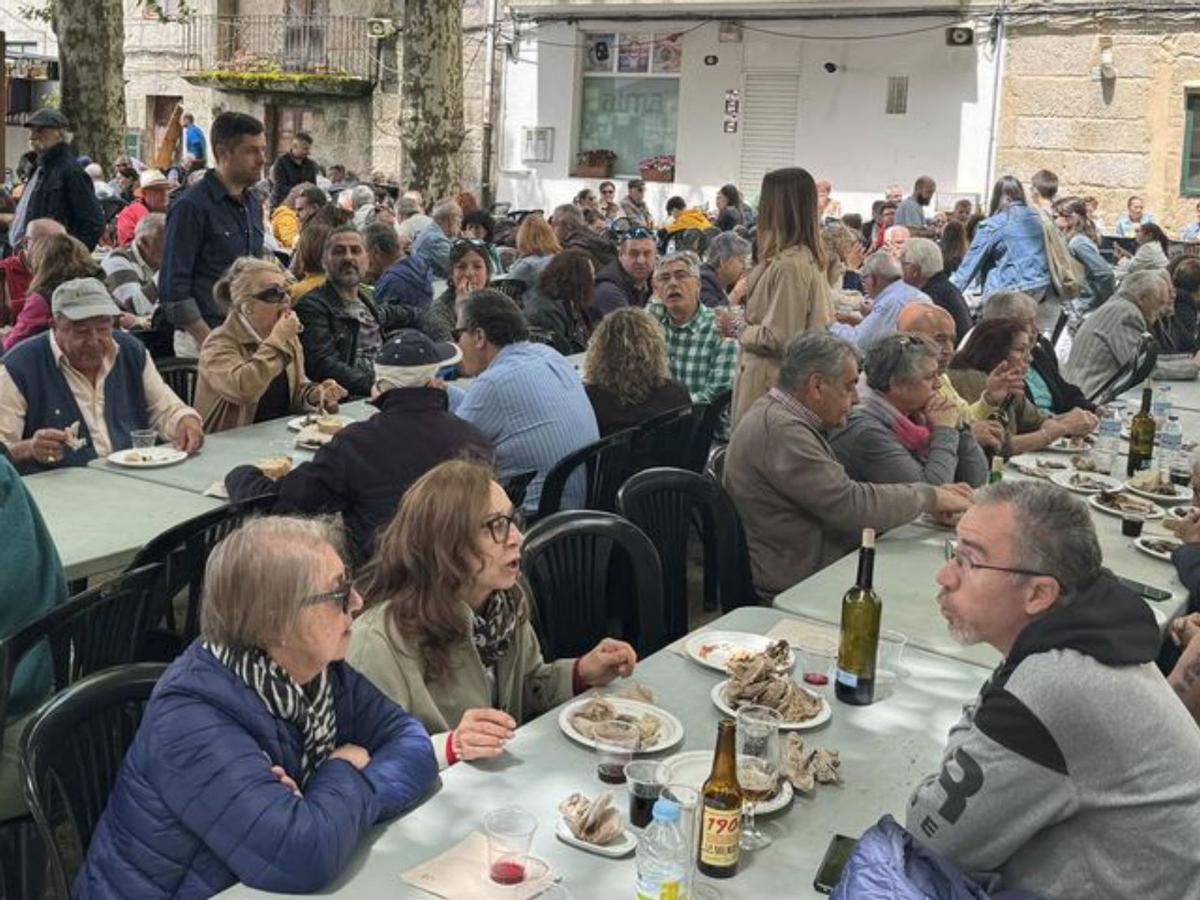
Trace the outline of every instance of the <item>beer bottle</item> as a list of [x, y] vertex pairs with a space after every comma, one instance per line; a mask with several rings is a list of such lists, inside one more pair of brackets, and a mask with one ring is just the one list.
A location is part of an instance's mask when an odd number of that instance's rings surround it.
[[1127, 466], [1127, 477], [1133, 477], [1137, 472], [1150, 468], [1155, 442], [1155, 422], [1151, 413], [1152, 389], [1147, 387], [1143, 389], [1141, 407], [1131, 420], [1128, 461]]
[[869, 528], [863, 531], [856, 584], [844, 595], [842, 603], [839, 650], [835, 683], [835, 694], [839, 700], [854, 705], [867, 705], [873, 701], [873, 694], [882, 608], [881, 599], [872, 587], [875, 550], [875, 532]]
[[737, 776], [736, 737], [736, 722], [727, 718], [720, 720], [715, 755], [711, 772], [703, 787], [701, 800], [702, 822], [697, 869], [702, 873], [711, 878], [728, 878], [734, 876], [738, 870], [743, 800]]

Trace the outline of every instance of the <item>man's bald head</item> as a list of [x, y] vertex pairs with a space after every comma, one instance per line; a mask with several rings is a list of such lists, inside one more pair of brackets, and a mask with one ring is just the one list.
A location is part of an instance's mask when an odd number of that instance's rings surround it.
[[939, 372], [944, 372], [954, 354], [956, 347], [956, 331], [953, 317], [945, 310], [930, 303], [916, 302], [907, 305], [902, 309], [897, 321], [897, 331], [921, 334], [930, 337], [938, 346]]

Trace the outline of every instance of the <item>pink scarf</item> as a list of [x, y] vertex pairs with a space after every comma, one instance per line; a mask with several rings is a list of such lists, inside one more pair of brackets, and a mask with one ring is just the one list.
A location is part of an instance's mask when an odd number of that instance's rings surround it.
[[864, 392], [862, 402], [864, 406], [885, 421], [890, 421], [893, 433], [904, 448], [923, 462], [927, 459], [931, 445], [932, 429], [902, 414], [884, 397], [868, 388]]

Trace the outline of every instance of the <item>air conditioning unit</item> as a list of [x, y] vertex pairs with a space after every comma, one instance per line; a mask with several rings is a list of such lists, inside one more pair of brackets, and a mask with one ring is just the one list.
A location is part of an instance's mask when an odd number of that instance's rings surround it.
[[367, 29], [369, 38], [379, 40], [384, 40], [391, 37], [398, 30], [396, 25], [391, 19], [385, 18], [371, 18], [367, 20]]
[[966, 26], [951, 27], [946, 29], [946, 43], [950, 46], [966, 47], [974, 45], [974, 32], [973, 28]]

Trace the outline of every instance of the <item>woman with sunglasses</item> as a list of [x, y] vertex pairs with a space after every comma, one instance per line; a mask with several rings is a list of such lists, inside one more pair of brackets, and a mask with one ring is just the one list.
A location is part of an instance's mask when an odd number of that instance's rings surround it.
[[446, 288], [421, 315], [419, 329], [436, 342], [451, 341], [458, 319], [457, 304], [472, 292], [486, 288], [493, 274], [492, 261], [485, 242], [469, 238], [459, 238], [452, 242], [449, 255], [450, 276]]
[[499, 756], [519, 725], [585, 690], [633, 673], [637, 653], [625, 642], [606, 638], [583, 657], [546, 663], [531, 621], [530, 598], [520, 572], [522, 537], [520, 516], [488, 467], [477, 462], [448, 461], [431, 470], [406, 492], [397, 515], [381, 537], [375, 555], [360, 580], [368, 608], [355, 622], [348, 660], [392, 700], [418, 717], [430, 730], [440, 765]]
[[268, 892], [309, 893], [321, 890], [340, 874], [371, 828], [419, 802], [436, 780], [437, 764], [425, 728], [345, 663], [353, 614], [363, 606], [339, 554], [340, 534], [332, 520], [273, 517], [250, 520], [216, 546], [206, 565], [200, 636], [160, 677], [93, 836], [72, 896], [80, 898], [130, 897], [193, 900], [214, 896], [237, 882]]
[[211, 433], [310, 410], [335, 412], [347, 393], [336, 381], [310, 382], [305, 376], [303, 349], [298, 336], [301, 326], [289, 302], [286, 274], [277, 263], [250, 257], [239, 258], [214, 288], [214, 296], [230, 310], [224, 323], [212, 331], [200, 350], [195, 406], [203, 418], [205, 431]]

